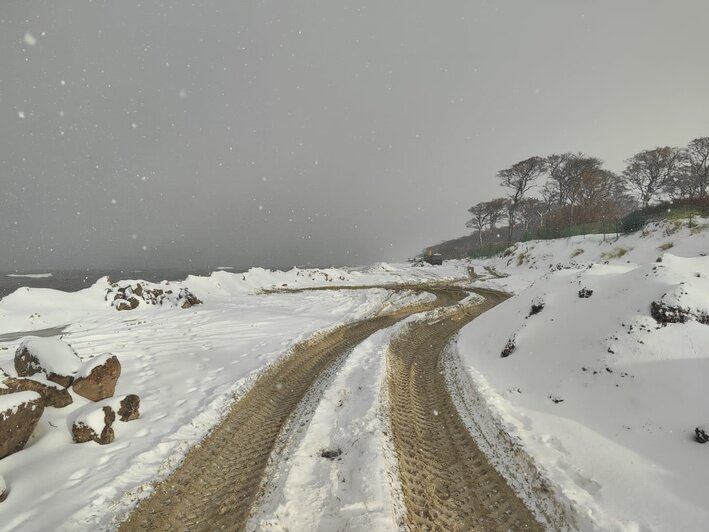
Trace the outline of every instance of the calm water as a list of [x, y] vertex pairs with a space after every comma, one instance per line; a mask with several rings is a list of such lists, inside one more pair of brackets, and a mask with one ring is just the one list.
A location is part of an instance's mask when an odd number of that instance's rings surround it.
[[164, 280], [175, 281], [184, 280], [187, 275], [209, 275], [212, 270], [195, 270], [166, 269], [162, 270], [147, 270], [143, 271], [129, 270], [90, 270], [47, 272], [42, 273], [52, 273], [52, 277], [43, 278], [11, 277], [6, 273], [0, 273], [0, 299], [22, 286], [44, 288], [50, 288], [65, 291], [77, 291], [92, 285], [100, 278], [107, 275], [115, 280], [126, 279], [140, 279], [153, 282], [158, 282]]

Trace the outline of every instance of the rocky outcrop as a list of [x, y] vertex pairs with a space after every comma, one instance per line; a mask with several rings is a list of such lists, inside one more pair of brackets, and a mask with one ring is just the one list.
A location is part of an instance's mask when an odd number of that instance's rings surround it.
[[139, 412], [140, 402], [139, 395], [131, 394], [126, 396], [120, 401], [118, 411], [119, 420], [123, 422], [134, 420], [139, 418], [140, 414]]
[[37, 392], [25, 391], [0, 396], [0, 459], [23, 449], [35, 428], [44, 410], [42, 397]]
[[150, 305], [177, 307], [187, 309], [203, 302], [186, 288], [172, 289], [170, 284], [166, 282], [160, 285], [151, 285], [147, 283], [128, 284], [121, 286], [117, 283], [112, 283], [106, 294], [105, 298], [116, 310], [123, 311], [132, 310], [136, 308], [142, 303]]
[[116, 356], [109, 353], [98, 356], [84, 364], [80, 369], [72, 387], [75, 393], [95, 402], [114, 396], [116, 384], [121, 373], [121, 365]]
[[82, 363], [70, 345], [56, 338], [29, 338], [22, 341], [16, 352], [14, 362], [15, 368], [19, 377], [29, 377], [37, 373], [42, 373], [50, 380], [66, 388], [72, 384], [76, 372]]
[[43, 383], [33, 379], [26, 378], [4, 377], [0, 376], [1, 382], [4, 388], [0, 388], [0, 395], [4, 395], [24, 391], [32, 391], [40, 394], [44, 406], [49, 407], [62, 408], [72, 404], [73, 400], [68, 390], [50, 381]]
[[74, 418], [71, 428], [72, 435], [74, 442], [79, 443], [94, 441], [102, 445], [108, 444], [114, 441], [115, 435], [112, 426], [116, 416], [114, 410], [109, 406], [85, 408]]

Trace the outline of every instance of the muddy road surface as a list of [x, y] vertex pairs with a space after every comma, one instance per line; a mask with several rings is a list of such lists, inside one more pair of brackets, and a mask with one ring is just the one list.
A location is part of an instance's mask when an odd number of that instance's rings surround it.
[[408, 527], [413, 531], [474, 531], [541, 530], [535, 519], [479, 449], [460, 417], [450, 395], [440, 363], [444, 348], [459, 330], [478, 315], [504, 300], [506, 296], [498, 292], [478, 290], [485, 300], [482, 304], [454, 308], [443, 317], [432, 320], [421, 320], [410, 324], [392, 341], [389, 354], [389, 381], [390, 421], [399, 466], [400, 480], [405, 501]]
[[244, 530], [252, 509], [262, 494], [268, 460], [287, 422], [318, 378], [370, 335], [415, 314], [437, 309], [441, 316], [409, 324], [390, 346], [388, 384], [391, 424], [407, 514], [407, 524], [411, 530], [535, 530], [539, 528], [531, 515], [478, 449], [459, 417], [449, 395], [439, 364], [441, 351], [462, 326], [507, 297], [497, 292], [480, 290], [486, 301], [460, 304], [470, 293], [457, 286], [438, 283], [427, 285], [395, 285], [382, 288], [431, 292], [436, 297], [435, 301], [420, 302], [319, 333], [294, 347], [290, 354], [268, 368], [201, 444], [190, 451], [184, 461], [172, 475], [155, 487], [154, 493], [140, 504], [119, 529], [125, 531], [148, 530]]

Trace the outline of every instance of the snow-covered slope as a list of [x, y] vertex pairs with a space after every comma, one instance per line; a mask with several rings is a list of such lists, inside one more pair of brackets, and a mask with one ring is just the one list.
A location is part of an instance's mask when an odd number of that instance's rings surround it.
[[709, 476], [709, 446], [694, 441], [694, 428], [709, 422], [709, 396], [706, 389], [709, 364], [709, 256], [709, 234], [705, 219], [699, 229], [681, 228], [666, 222], [649, 227], [644, 231], [608, 243], [598, 236], [518, 244], [507, 256], [476, 264], [510, 276], [492, 282], [517, 293], [511, 299], [475, 320], [463, 330], [459, 344], [460, 355], [478, 389], [483, 394], [492, 413], [535, 460], [559, 496], [569, 505], [580, 529], [619, 530], [704, 530], [709, 519], [709, 499], [706, 494], [706, 480]]

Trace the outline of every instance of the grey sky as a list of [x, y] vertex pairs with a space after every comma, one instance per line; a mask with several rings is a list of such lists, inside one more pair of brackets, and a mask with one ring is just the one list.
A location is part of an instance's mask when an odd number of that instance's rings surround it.
[[602, 158], [615, 171], [633, 152], [658, 145], [679, 145], [709, 133], [708, 3], [704, 1], [414, 1], [192, 2], [4, 1], [0, 6], [0, 270], [93, 267], [219, 266], [226, 265], [358, 264], [411, 257], [425, 245], [464, 234], [468, 206], [500, 194], [494, 172], [522, 158], [562, 151], [584, 151]]

